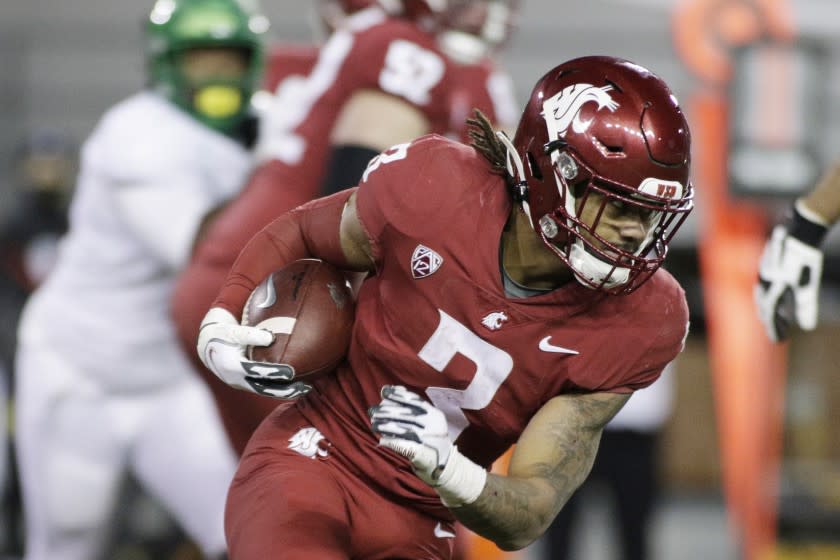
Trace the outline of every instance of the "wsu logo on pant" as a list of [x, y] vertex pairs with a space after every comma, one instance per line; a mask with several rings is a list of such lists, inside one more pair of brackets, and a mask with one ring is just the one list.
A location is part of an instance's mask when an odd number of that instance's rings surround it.
[[320, 445], [320, 441], [325, 441], [325, 445], [329, 445], [325, 440], [324, 436], [314, 427], [307, 427], [300, 430], [289, 439], [289, 444], [288, 448], [304, 456], [314, 459], [320, 457], [325, 459], [328, 455], [328, 449], [324, 446]]

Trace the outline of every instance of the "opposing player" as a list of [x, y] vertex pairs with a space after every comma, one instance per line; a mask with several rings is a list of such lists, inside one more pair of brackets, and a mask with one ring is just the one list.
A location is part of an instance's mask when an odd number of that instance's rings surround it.
[[[389, 15], [378, 4], [349, 16], [320, 50], [318, 61], [307, 77], [293, 76], [279, 84], [273, 109], [263, 121], [256, 152], [261, 162], [241, 194], [213, 223], [176, 288], [173, 307], [181, 343], [193, 353], [199, 325], [235, 259], [247, 240], [275, 217], [321, 193], [335, 192], [356, 184], [369, 160], [391, 144], [407, 141], [428, 132], [446, 133], [452, 129], [453, 105], [457, 102], [482, 108], [492, 115], [509, 115], [513, 97], [486, 60], [492, 46], [505, 40], [513, 7], [508, 0], [471, 0], [444, 2], [390, 2], [386, 4], [399, 13]], [[211, 376], [196, 359], [196, 367], [205, 372], [234, 447], [240, 452], [259, 423], [278, 403], [233, 391]], [[469, 73], [473, 81], [461, 76], [467, 60], [481, 65], [481, 71]], [[470, 45], [469, 52], [454, 57], [459, 45]], [[434, 22], [432, 33], [426, 29], [429, 22]], [[475, 28], [475, 19], [485, 23]], [[492, 85], [492, 94], [482, 91]], [[466, 31], [455, 31], [460, 24]]]
[[815, 329], [818, 321], [819, 293], [823, 263], [822, 243], [830, 228], [840, 220], [840, 162], [826, 171], [812, 191], [796, 201], [791, 210], [791, 217], [786, 223], [777, 225], [766, 243], [759, 267], [759, 276], [754, 292], [760, 318], [770, 339], [777, 342], [787, 339], [795, 326], [808, 331]]
[[[251, 240], [240, 255], [202, 327], [197, 351], [211, 370], [232, 386], [275, 397], [300, 397], [293, 405], [277, 409], [260, 425], [243, 456], [227, 502], [226, 529], [232, 556], [240, 560], [263, 558], [449, 558], [454, 519], [506, 549], [523, 548], [542, 533], [590, 470], [602, 428], [636, 390], [652, 383], [681, 350], [689, 323], [684, 291], [661, 266], [670, 240], [694, 205], [689, 176], [690, 136], [687, 122], [667, 84], [643, 67], [612, 57], [587, 57], [560, 64], [536, 83], [512, 141], [478, 117], [472, 147], [431, 135], [388, 149], [370, 163], [358, 188], [313, 201], [275, 220]], [[359, 292], [349, 359], [331, 376], [310, 380], [291, 378], [272, 365], [245, 361], [243, 344], [269, 344], [270, 333], [238, 324], [242, 306], [255, 284], [277, 266], [311, 255], [348, 269], [370, 271]], [[507, 475], [488, 474], [487, 467], [514, 442], [516, 446]]]
[[169, 307], [176, 271], [184, 266], [207, 211], [238, 192], [250, 168], [248, 106], [254, 86], [259, 83], [266, 18], [231, 0], [161, 0], [153, 6], [146, 30], [150, 87], [110, 108], [84, 145], [76, 193], [72, 202], [69, 233], [63, 241], [55, 269], [26, 306], [21, 323], [17, 365], [17, 440], [25, 510], [27, 559], [89, 560], [100, 557], [116, 509], [122, 479], [129, 470], [147, 490], [160, 501], [210, 558], [224, 555], [223, 512], [225, 495], [237, 461], [225, 437], [209, 392], [194, 372], [175, 338]]

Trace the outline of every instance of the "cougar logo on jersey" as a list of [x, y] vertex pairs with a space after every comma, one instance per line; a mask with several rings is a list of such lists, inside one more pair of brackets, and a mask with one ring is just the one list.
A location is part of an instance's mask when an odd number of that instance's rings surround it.
[[423, 245], [418, 245], [413, 252], [411, 259], [411, 269], [413, 278], [418, 279], [429, 276], [438, 270], [443, 262], [443, 258], [433, 250]]
[[300, 430], [288, 440], [289, 444], [288, 448], [304, 456], [314, 459], [320, 457], [328, 457], [328, 450], [320, 445], [320, 441], [324, 440], [324, 436], [314, 427], [308, 427]]
[[591, 119], [585, 121], [580, 119], [580, 111], [585, 104], [591, 102], [597, 103], [599, 111], [605, 108], [613, 112], [619, 106], [608, 93], [613, 89], [610, 85], [596, 87], [590, 84], [580, 83], [568, 86], [543, 102], [543, 116], [546, 122], [549, 140], [560, 138], [565, 136], [570, 125], [576, 133], [583, 133], [591, 123]]
[[501, 328], [502, 324], [508, 320], [508, 316], [503, 312], [492, 312], [483, 318], [481, 322], [483, 326], [490, 330], [497, 330]]

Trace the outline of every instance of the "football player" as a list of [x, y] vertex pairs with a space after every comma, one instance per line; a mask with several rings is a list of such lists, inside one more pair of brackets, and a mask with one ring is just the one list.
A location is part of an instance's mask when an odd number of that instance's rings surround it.
[[[610, 57], [583, 57], [552, 68], [534, 87], [512, 140], [477, 115], [472, 147], [433, 134], [390, 148], [370, 162], [358, 187], [307, 203], [273, 221], [246, 245], [204, 321], [198, 341], [198, 356], [224, 382], [250, 392], [297, 401], [275, 410], [259, 427], [244, 453], [228, 497], [225, 528], [232, 556], [240, 560], [264, 558], [450, 558], [454, 519], [508, 551], [523, 548], [540, 536], [590, 470], [602, 429], [635, 391], [652, 383], [683, 348], [689, 324], [684, 291], [662, 267], [671, 239], [693, 207], [689, 126], [672, 92], [659, 77], [637, 64]], [[245, 360], [245, 345], [269, 345], [271, 333], [239, 324], [239, 314], [252, 289], [272, 270], [303, 257], [316, 257], [348, 270], [369, 272], [358, 294], [355, 324], [347, 361], [326, 377], [295, 379], [284, 366]], [[488, 467], [515, 442], [508, 474], [489, 474]]]
[[760, 261], [759, 276], [754, 292], [760, 318], [770, 339], [777, 343], [790, 337], [792, 326], [811, 331], [816, 328], [818, 319], [819, 288], [822, 274], [823, 256], [821, 245], [831, 226], [840, 220], [840, 164], [836, 164], [827, 170], [811, 192], [797, 200], [791, 210], [791, 217], [786, 223], [777, 225], [767, 241]]
[[236, 465], [210, 395], [176, 341], [169, 307], [176, 271], [184, 266], [208, 210], [236, 194], [252, 164], [247, 143], [251, 137], [250, 98], [261, 77], [266, 18], [233, 0], [158, 0], [147, 19], [146, 34], [149, 87], [108, 109], [84, 145], [75, 195], [71, 203], [69, 232], [63, 241], [55, 268], [28, 302], [21, 321], [16, 370], [17, 445], [25, 510], [27, 559], [88, 560], [102, 555], [124, 476], [130, 471], [148, 492], [157, 498], [210, 558], [224, 555], [223, 512], [225, 495]]
[[[0, 324], [17, 325], [25, 301], [54, 265], [58, 242], [67, 229], [67, 205], [74, 183], [78, 149], [75, 142], [61, 130], [40, 129], [28, 134], [15, 153], [13, 164], [16, 181], [11, 193], [10, 207], [0, 219]], [[22, 551], [20, 528], [21, 522], [18, 478], [13, 450], [8, 412], [14, 408], [11, 398], [13, 382], [12, 376], [17, 333], [14, 328], [5, 328], [0, 334], [0, 447], [0, 548], [4, 553], [20, 555]]]
[[[509, 30], [514, 4], [508, 0], [455, 0], [448, 2], [391, 2], [374, 5], [348, 16], [322, 47], [316, 64], [306, 77], [294, 75], [278, 84], [272, 108], [262, 120], [256, 150], [260, 163], [240, 195], [216, 217], [186, 271], [181, 275], [174, 295], [173, 310], [180, 340], [193, 356], [199, 325], [235, 259], [249, 238], [280, 214], [320, 194], [332, 193], [356, 184], [370, 159], [389, 146], [430, 132], [463, 134], [453, 128], [453, 114], [464, 116], [463, 105], [476, 106], [495, 117], [508, 118], [514, 111], [510, 85], [487, 59], [492, 50], [502, 44]], [[206, 375], [234, 448], [241, 452], [256, 427], [278, 403], [231, 390], [204, 369], [196, 357], [196, 367]]]

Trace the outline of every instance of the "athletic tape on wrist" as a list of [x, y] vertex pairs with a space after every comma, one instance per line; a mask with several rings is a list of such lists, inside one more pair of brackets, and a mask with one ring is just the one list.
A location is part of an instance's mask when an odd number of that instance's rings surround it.
[[446, 465], [436, 482], [435, 489], [440, 496], [443, 504], [450, 508], [455, 508], [472, 503], [478, 499], [486, 483], [487, 471], [464, 456], [453, 446]]

